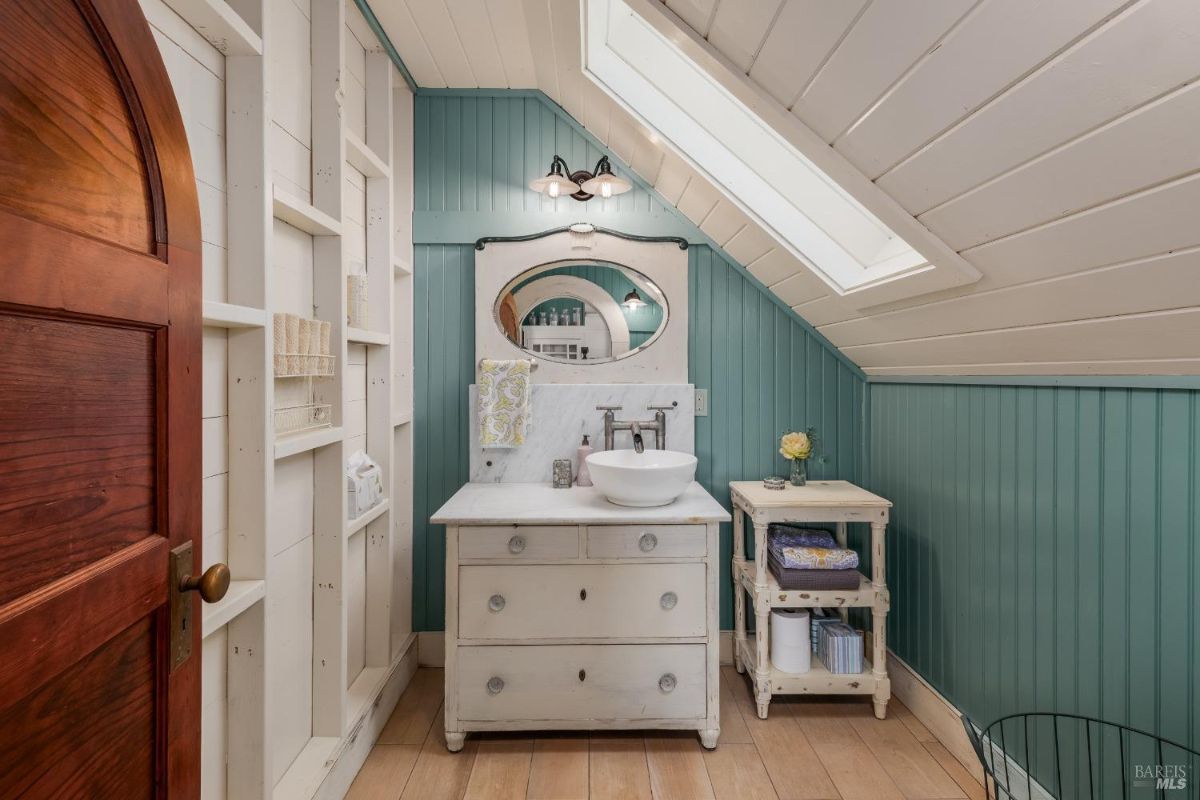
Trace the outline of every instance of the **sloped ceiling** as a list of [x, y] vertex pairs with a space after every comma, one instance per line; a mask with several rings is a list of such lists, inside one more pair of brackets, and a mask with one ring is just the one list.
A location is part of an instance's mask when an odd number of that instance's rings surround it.
[[984, 274], [976, 284], [867, 310], [855, 310], [767, 235], [654, 133], [636, 121], [581, 73], [580, 4], [572, 0], [377, 0], [371, 5], [417, 82], [425, 87], [538, 88], [554, 99], [855, 362], [872, 374], [1200, 374], [1200, 83], [1200, 4], [1192, 0], [977, 0], [666, 0], [670, 21], [756, 84], [765, 100], [788, 110]]

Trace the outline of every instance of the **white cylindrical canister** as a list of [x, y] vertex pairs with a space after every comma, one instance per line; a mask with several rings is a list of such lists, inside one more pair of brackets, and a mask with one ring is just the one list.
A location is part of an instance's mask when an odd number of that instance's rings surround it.
[[791, 673], [803, 673], [809, 671], [811, 662], [810, 621], [809, 611], [802, 609], [774, 609], [770, 616], [770, 655], [773, 666], [780, 671]]

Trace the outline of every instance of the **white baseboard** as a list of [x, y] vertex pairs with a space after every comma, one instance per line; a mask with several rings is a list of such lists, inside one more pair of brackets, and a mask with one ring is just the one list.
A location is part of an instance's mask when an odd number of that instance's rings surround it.
[[401, 654], [384, 673], [351, 727], [350, 732], [335, 746], [322, 763], [316, 763], [292, 780], [292, 769], [275, 788], [274, 797], [280, 799], [311, 798], [315, 800], [341, 800], [345, 795], [394, 709], [401, 695], [410, 682], [418, 666], [418, 639], [414, 633], [404, 647]]
[[889, 649], [887, 666], [893, 693], [913, 714], [978, 781], [982, 782], [983, 773], [973, 748], [962, 725], [961, 713], [902, 660]]
[[420, 666], [442, 668], [445, 664], [444, 631], [421, 631], [418, 636], [418, 662]]

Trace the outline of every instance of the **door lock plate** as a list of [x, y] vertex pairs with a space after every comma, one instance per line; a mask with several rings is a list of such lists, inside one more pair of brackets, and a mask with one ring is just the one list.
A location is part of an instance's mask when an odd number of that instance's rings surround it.
[[170, 622], [171, 626], [170, 640], [171, 670], [175, 669], [187, 660], [192, 653], [193, 631], [193, 600], [192, 593], [182, 591], [181, 586], [184, 578], [193, 573], [193, 544], [189, 541], [169, 551]]

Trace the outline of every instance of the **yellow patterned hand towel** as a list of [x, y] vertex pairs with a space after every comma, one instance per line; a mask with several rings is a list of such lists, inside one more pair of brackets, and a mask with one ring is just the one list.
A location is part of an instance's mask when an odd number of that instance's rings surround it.
[[530, 362], [524, 359], [508, 360], [482, 359], [478, 383], [479, 425], [479, 445], [484, 448], [513, 448], [521, 446], [525, 442], [532, 416], [530, 370]]

